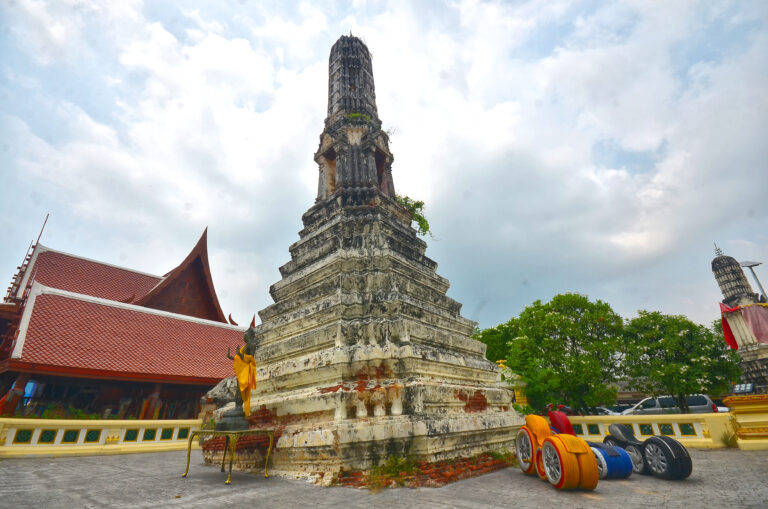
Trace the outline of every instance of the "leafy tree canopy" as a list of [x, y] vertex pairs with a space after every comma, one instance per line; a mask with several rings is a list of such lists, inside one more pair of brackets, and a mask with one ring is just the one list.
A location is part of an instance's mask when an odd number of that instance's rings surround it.
[[550, 302], [543, 304], [539, 300], [524, 309], [518, 318], [498, 327], [494, 331], [482, 335], [495, 356], [498, 344], [505, 335], [514, 336], [509, 344], [507, 364], [512, 371], [518, 374], [526, 385], [525, 391], [531, 406], [538, 411], [551, 402], [562, 402], [577, 409], [615, 402], [617, 392], [615, 383], [620, 377], [620, 359], [623, 349], [623, 320], [603, 301], [591, 302], [586, 296], [572, 293], [556, 295]]
[[697, 393], [720, 394], [728, 390], [730, 382], [737, 381], [740, 375], [739, 357], [724, 341], [719, 319], [709, 328], [692, 322], [683, 316], [662, 314], [658, 312], [639, 311], [639, 316], [628, 321], [626, 329], [628, 343], [626, 363], [633, 386], [645, 393], [654, 395], [667, 394], [675, 396], [683, 413], [688, 410], [684, 395]]
[[487, 345], [486, 358], [494, 362], [501, 360], [507, 360], [509, 351], [509, 343], [518, 336], [518, 319], [514, 317], [507, 322], [491, 328], [481, 330], [476, 329], [472, 337], [486, 344]]

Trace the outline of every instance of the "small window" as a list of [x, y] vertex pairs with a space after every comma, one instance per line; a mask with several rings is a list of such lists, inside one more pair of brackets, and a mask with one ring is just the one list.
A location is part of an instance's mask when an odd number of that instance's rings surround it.
[[15, 432], [13, 443], [16, 444], [29, 444], [34, 430], [24, 429], [20, 429]]
[[50, 444], [54, 443], [58, 430], [54, 429], [46, 429], [41, 432], [38, 439], [38, 443], [46, 444]]
[[701, 395], [696, 395], [692, 396], [687, 396], [686, 399], [688, 406], [705, 406], [708, 404], [706, 396]]
[[80, 432], [82, 430], [66, 430], [63, 435], [61, 443], [75, 443], [79, 440]]
[[658, 405], [656, 405], [656, 400], [652, 398], [647, 400], [642, 403], [642, 408], [647, 409], [654, 408]]
[[670, 397], [661, 397], [663, 398], [659, 398], [659, 402], [662, 408], [673, 408], [677, 406], [677, 403], [674, 398]]

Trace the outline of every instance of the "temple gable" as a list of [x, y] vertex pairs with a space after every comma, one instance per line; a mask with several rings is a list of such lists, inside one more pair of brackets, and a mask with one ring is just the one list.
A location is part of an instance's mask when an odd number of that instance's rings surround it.
[[211, 277], [207, 254], [207, 228], [197, 244], [183, 262], [164, 277], [162, 281], [145, 296], [134, 304], [146, 307], [218, 322], [227, 323], [218, 301]]

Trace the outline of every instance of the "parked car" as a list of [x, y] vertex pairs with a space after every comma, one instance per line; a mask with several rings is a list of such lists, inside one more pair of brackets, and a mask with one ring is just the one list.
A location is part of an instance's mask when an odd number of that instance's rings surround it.
[[[681, 413], [681, 411], [677, 404], [676, 398], [669, 396], [661, 396], [657, 397], [649, 397], [642, 400], [632, 407], [622, 412], [622, 415], [643, 414]], [[686, 395], [686, 400], [690, 413], [703, 413], [720, 412], [719, 407], [714, 403], [710, 397], [702, 394]]]
[[585, 415], [608, 415], [610, 416], [621, 415], [621, 414], [605, 407], [590, 407], [585, 410]]

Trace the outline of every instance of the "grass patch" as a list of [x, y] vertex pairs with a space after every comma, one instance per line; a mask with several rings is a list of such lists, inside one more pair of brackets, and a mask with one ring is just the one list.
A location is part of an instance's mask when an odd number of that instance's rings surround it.
[[377, 492], [395, 482], [399, 486], [404, 486], [407, 481], [422, 473], [415, 459], [411, 456], [403, 457], [392, 455], [387, 457], [385, 462], [370, 469], [366, 478], [366, 486], [373, 492]]

